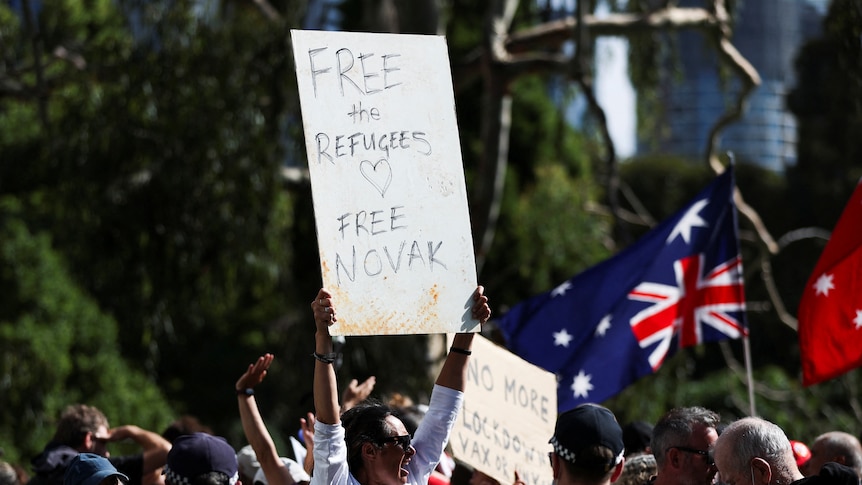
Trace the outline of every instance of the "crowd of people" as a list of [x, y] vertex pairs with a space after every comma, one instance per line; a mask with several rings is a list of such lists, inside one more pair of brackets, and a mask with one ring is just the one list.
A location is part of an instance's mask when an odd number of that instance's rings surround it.
[[[106, 416], [95, 407], [82, 404], [69, 405], [60, 417], [53, 439], [33, 461], [31, 471], [0, 461], [0, 485], [463, 485], [500, 485], [499, 481], [477, 469], [469, 471], [469, 480], [455, 472], [466, 465], [455, 463], [445, 449], [463, 403], [468, 361], [472, 352], [473, 333], [457, 333], [433, 388], [428, 406], [417, 406], [400, 395], [385, 403], [370, 398], [376, 382], [374, 376], [361, 383], [353, 379], [339, 395], [330, 327], [339, 320], [335, 302], [328, 290], [321, 289], [311, 304], [315, 325], [314, 412], [300, 420], [302, 442], [291, 438], [293, 460], [279, 453], [260, 413], [253, 391], [264, 379], [275, 357], [264, 353], [241, 374], [235, 385], [240, 419], [248, 445], [238, 450], [192, 418], [184, 417], [160, 434], [130, 424], [111, 428]], [[778, 425], [757, 417], [747, 417], [725, 424], [717, 413], [699, 406], [672, 408], [653, 425], [640, 420], [621, 425], [611, 410], [596, 404], [584, 404], [558, 415], [553, 435], [549, 437], [549, 466], [555, 485], [834, 485], [859, 485], [862, 474], [862, 444], [853, 434], [833, 429], [817, 437], [810, 445], [789, 438]], [[488, 300], [480, 286], [473, 295], [472, 317], [483, 324], [491, 317]], [[129, 456], [111, 456], [108, 443], [130, 440], [140, 446], [140, 453]], [[528, 485], [516, 470], [511, 478], [513, 485]]]

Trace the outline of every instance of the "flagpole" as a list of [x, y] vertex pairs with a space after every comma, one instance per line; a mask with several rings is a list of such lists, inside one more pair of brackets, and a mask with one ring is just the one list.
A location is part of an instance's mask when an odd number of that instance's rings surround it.
[[750, 345], [748, 334], [741, 339], [743, 340], [744, 356], [748, 389], [749, 405], [749, 412], [752, 417], [757, 416], [756, 411], [754, 389], [754, 382], [752, 369]]
[[[744, 358], [748, 391], [749, 405], [749, 414], [753, 417], [757, 415], [756, 410], [754, 388], [754, 383], [752, 367], [750, 344], [749, 338], [747, 332], [742, 337], [744, 353]], [[735, 167], [735, 157], [733, 151], [727, 151], [728, 160], [730, 165]]]

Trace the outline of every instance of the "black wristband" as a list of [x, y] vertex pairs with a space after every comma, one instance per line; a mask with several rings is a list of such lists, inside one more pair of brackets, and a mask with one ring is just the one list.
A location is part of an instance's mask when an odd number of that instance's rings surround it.
[[236, 390], [236, 394], [240, 396], [250, 396], [254, 395], [254, 389], [252, 388], [245, 388], [243, 389], [238, 389]]
[[449, 350], [451, 351], [449, 352], [453, 352], [469, 356], [473, 353], [472, 352], [471, 350], [464, 349], [452, 346]]
[[337, 353], [320, 354], [314, 351], [311, 355], [317, 360], [323, 363], [329, 364], [333, 364], [337, 357]]

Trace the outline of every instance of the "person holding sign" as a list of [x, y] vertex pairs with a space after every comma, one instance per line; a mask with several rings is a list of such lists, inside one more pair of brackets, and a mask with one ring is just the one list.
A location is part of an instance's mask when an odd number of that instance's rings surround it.
[[622, 430], [612, 412], [604, 407], [588, 403], [576, 407], [558, 416], [553, 436], [549, 442], [555, 450], [549, 454], [555, 483], [562, 485], [606, 485], [617, 480], [624, 468], [624, 447]]
[[[428, 410], [412, 439], [403, 423], [393, 415], [390, 407], [380, 404], [363, 403], [340, 415], [335, 371], [332, 364], [335, 360], [329, 326], [338, 321], [332, 294], [322, 288], [311, 305], [316, 325], [315, 341], [314, 400], [316, 415], [312, 485], [400, 485], [407, 484], [426, 485], [441, 456], [462, 405], [468, 358], [471, 353], [473, 333], [460, 333], [455, 335], [452, 346], [434, 386]], [[473, 295], [472, 317], [482, 323], [488, 322], [491, 311], [480, 285]]]

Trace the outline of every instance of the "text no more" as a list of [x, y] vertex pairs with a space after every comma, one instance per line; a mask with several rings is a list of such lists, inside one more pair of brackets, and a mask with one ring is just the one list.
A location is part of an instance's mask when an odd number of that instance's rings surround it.
[[[507, 422], [489, 412], [483, 412], [487, 403], [474, 406], [468, 397], [460, 414], [460, 431], [453, 441], [457, 453], [471, 461], [505, 476], [511, 476], [516, 468], [529, 484], [551, 484], [550, 475], [537, 472], [546, 468], [545, 453], [536, 448], [541, 444], [527, 439], [516, 429], [519, 424], [518, 420]], [[541, 392], [511, 376], [495, 375], [493, 367], [483, 362], [481, 357], [474, 355], [468, 365], [467, 372], [468, 386], [480, 388], [485, 401], [491, 399], [499, 409], [494, 412], [498, 415], [512, 416], [508, 409], [514, 408], [516, 416], [526, 412], [547, 423], [554, 419], [551, 400]]]

